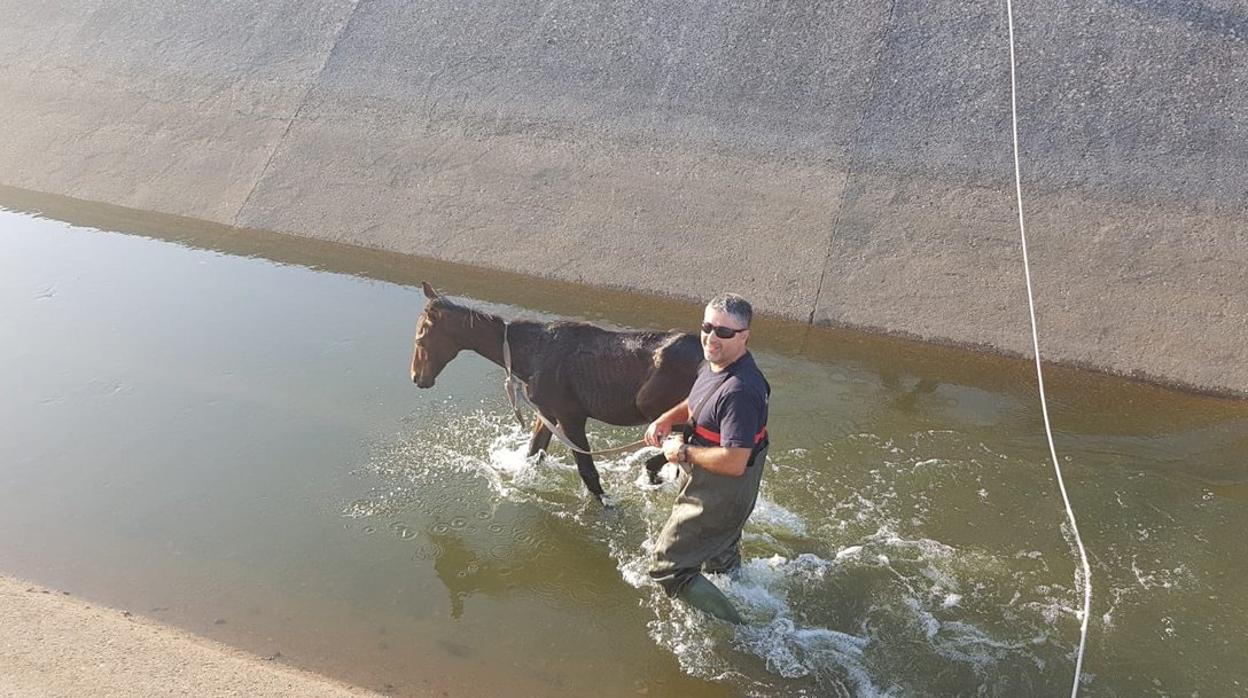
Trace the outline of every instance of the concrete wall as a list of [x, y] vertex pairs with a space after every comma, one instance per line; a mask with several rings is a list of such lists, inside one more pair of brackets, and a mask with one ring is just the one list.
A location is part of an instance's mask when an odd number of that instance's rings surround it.
[[[227, 223], [363, 245], [576, 282], [698, 298], [727, 287], [744, 292], [763, 311], [797, 320], [865, 328], [1019, 354], [1031, 353], [1012, 176], [1005, 2], [944, 0], [864, 2], [475, 2], [388, 0], [230, 0], [210, 3], [122, 0], [0, 0], [0, 184]], [[1016, 7], [1023, 182], [1043, 353], [1054, 360], [1248, 396], [1248, 237], [1243, 226], [1248, 208], [1248, 8], [1230, 0], [1041, 0]]]

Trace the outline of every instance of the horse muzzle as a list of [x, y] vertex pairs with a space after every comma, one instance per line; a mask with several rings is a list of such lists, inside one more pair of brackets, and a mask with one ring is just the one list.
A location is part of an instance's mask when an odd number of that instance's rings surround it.
[[425, 389], [433, 387], [435, 380], [432, 378], [426, 378], [423, 371], [421, 372], [411, 371], [411, 377], [412, 381], [418, 388]]

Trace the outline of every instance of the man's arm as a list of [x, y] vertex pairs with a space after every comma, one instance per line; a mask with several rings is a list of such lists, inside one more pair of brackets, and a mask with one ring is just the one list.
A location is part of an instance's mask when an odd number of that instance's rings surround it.
[[733, 477], [739, 477], [745, 474], [752, 449], [746, 448], [709, 446], [703, 447], [685, 445], [682, 440], [673, 439], [664, 444], [664, 452], [669, 462], [680, 463], [683, 449], [685, 462], [704, 469], [714, 474]]
[[664, 413], [648, 426], [644, 439], [647, 445], [661, 447], [664, 441], [671, 432], [672, 426], [687, 422], [690, 416], [687, 398]]
[[664, 452], [669, 462], [686, 462], [718, 475], [740, 477], [746, 472], [756, 433], [761, 429], [766, 399], [752, 390], [729, 389], [715, 406], [722, 438], [721, 445], [702, 447], [682, 444], [678, 439], [673, 446], [664, 445]]

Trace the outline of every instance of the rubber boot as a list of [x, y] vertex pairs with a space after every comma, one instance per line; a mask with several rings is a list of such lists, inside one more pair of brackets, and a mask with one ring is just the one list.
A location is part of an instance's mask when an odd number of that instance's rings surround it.
[[743, 620], [733, 604], [711, 581], [701, 574], [697, 574], [676, 596], [694, 607], [722, 620], [739, 625], [744, 624]]

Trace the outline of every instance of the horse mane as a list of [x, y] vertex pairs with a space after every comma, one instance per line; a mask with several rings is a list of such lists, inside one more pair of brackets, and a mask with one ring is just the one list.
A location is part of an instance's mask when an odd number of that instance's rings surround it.
[[467, 317], [467, 324], [471, 328], [478, 319], [483, 322], [500, 321], [498, 317], [456, 302], [449, 299], [443, 296], [440, 296], [431, 302], [431, 308], [453, 312]]

